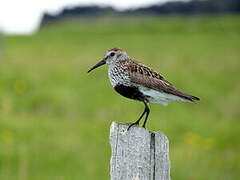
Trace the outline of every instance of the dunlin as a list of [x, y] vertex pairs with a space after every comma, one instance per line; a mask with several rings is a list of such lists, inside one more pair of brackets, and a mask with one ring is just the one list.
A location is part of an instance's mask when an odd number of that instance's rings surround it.
[[187, 102], [193, 103], [197, 100], [201, 100], [198, 97], [190, 95], [181, 91], [176, 88], [162, 76], [158, 73], [150, 68], [140, 63], [128, 56], [124, 50], [120, 48], [113, 48], [107, 51], [103, 59], [89, 70], [88, 72], [90, 72], [94, 69], [105, 64], [108, 64], [108, 74], [111, 84], [118, 93], [127, 98], [133, 99], [139, 101], [143, 103], [145, 107], [143, 112], [136, 122], [132, 123], [131, 124], [128, 129], [134, 125], [139, 125], [140, 121], [143, 117], [146, 114], [143, 126], [145, 129], [150, 110], [147, 104], [157, 104], [166, 105], [170, 102], [174, 101]]

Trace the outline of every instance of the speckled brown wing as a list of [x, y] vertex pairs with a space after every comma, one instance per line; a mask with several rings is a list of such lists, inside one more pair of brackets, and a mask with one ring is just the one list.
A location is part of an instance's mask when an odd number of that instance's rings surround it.
[[127, 60], [129, 61], [125, 62], [125, 65], [128, 69], [130, 77], [130, 80], [134, 83], [141, 85], [148, 88], [156, 90], [162, 92], [178, 96], [191, 101], [198, 100], [200, 99], [182, 92], [174, 87], [171, 83], [164, 79], [165, 78], [155, 71], [137, 62], [132, 60]]

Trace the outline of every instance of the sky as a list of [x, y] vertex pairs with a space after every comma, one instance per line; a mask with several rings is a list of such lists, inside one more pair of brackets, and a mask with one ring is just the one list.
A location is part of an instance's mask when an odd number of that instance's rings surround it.
[[5, 34], [30, 34], [36, 31], [38, 27], [42, 17], [43, 13], [46, 12], [53, 14], [59, 13], [64, 7], [72, 7], [78, 5], [96, 5], [105, 6], [110, 5], [119, 10], [122, 10], [130, 8], [142, 7], [153, 4], [158, 3], [165, 2], [171, 0], [112, 0], [0, 0], [0, 32], [3, 32]]

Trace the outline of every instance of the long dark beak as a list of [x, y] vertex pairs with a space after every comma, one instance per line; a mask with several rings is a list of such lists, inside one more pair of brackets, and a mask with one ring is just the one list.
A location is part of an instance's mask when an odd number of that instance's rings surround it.
[[106, 64], [106, 60], [104, 59], [102, 60], [98, 63], [92, 67], [92, 68], [87, 71], [88, 73], [95, 69], [96, 68], [101, 66], [105, 64]]

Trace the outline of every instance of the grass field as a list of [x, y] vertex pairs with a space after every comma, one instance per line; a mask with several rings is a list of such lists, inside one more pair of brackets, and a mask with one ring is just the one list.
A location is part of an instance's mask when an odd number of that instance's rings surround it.
[[144, 108], [142, 104], [124, 98], [114, 92], [108, 80], [105, 66], [89, 74], [85, 73], [89, 68], [100, 60], [107, 49], [113, 47], [121, 47], [127, 50], [129, 55], [157, 70], [177, 87], [187, 92], [200, 97], [201, 101], [196, 105], [180, 103], [173, 103], [169, 106], [151, 105], [151, 112], [148, 124], [148, 129], [164, 132], [170, 140], [171, 177], [175, 180], [228, 180], [238, 179], [240, 175], [240, 145], [239, 141], [240, 129], [240, 16], [226, 16], [222, 17], [185, 17], [137, 18], [131, 17], [127, 18], [105, 19], [92, 21], [82, 20], [71, 20], [45, 26], [37, 34], [30, 36], [9, 36], [5, 38], [4, 55], [0, 61], [0, 180], [50, 180], [109, 179], [109, 160], [110, 156], [109, 135], [109, 127], [112, 121], [123, 122], [135, 121]]

